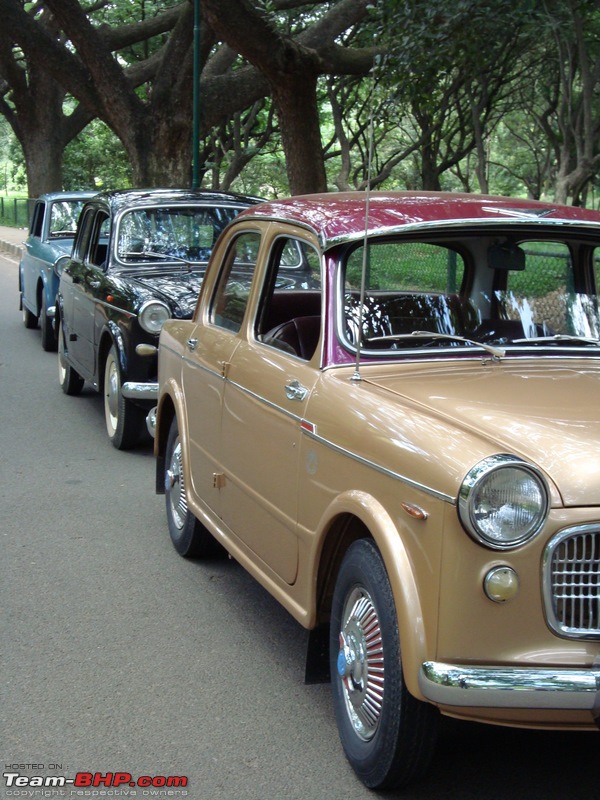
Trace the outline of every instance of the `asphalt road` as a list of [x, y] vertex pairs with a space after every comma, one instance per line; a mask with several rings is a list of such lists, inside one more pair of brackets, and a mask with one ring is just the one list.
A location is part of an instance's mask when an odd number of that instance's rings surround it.
[[[171, 795], [150, 795], [151, 789], [67, 789], [46, 795], [8, 787], [0, 778], [0, 797], [181, 796], [199, 800], [351, 800], [375, 796], [357, 781], [340, 750], [327, 685], [309, 686], [303, 684], [305, 633], [234, 561], [189, 562], [176, 555], [167, 535], [162, 497], [154, 495], [154, 459], [149, 445], [131, 453], [116, 452], [105, 437], [101, 399], [89, 389], [76, 398], [63, 396], [58, 383], [56, 356], [42, 351], [39, 331], [25, 330], [18, 307], [16, 262], [0, 257], [0, 488], [2, 647], [1, 749], [3, 770], [24, 775], [128, 772], [132, 777], [187, 776], [187, 790], [173, 789]], [[425, 781], [397, 796], [410, 800], [468, 799], [589, 800], [600, 797], [597, 734], [516, 731], [445, 720], [436, 757]]]

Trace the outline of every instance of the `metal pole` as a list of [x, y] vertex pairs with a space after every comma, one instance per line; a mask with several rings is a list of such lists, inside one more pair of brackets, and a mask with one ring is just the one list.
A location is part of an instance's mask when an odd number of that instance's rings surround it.
[[194, 0], [194, 19], [193, 42], [193, 110], [192, 151], [192, 189], [198, 189], [199, 187], [200, 125], [200, 0]]

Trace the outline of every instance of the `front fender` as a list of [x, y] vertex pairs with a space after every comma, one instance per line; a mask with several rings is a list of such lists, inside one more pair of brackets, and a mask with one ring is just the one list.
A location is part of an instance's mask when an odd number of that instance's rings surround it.
[[116, 348], [122, 380], [126, 381], [128, 372], [128, 359], [122, 332], [116, 323], [112, 320], [107, 320], [105, 328], [101, 336], [101, 345], [99, 351], [99, 355], [101, 359], [101, 363], [99, 371], [101, 382], [103, 379], [104, 365], [111, 346], [114, 344]]
[[[156, 424], [154, 438], [154, 454], [156, 458], [156, 472], [155, 491], [160, 494], [164, 493], [164, 487], [163, 480], [167, 439], [173, 418], [177, 417], [179, 429], [181, 444], [184, 455], [184, 469], [189, 472], [189, 446], [186, 428], [180, 421], [185, 418], [185, 396], [175, 380], [169, 379], [160, 393], [156, 410]], [[190, 474], [185, 474], [186, 485], [190, 485], [191, 478]]]
[[[384, 506], [372, 496], [359, 490], [351, 490], [340, 495], [330, 505], [324, 518], [330, 521], [341, 516], [350, 515], [358, 519], [369, 532], [379, 549], [393, 590], [398, 624], [405, 681], [411, 694], [420, 699], [424, 699], [418, 684], [419, 669], [422, 663], [434, 655], [435, 633], [426, 631], [424, 608], [411, 562], [405, 543], [411, 536], [408, 526], [404, 527], [401, 519], [394, 521]], [[321, 528], [323, 541], [330, 523], [324, 522]], [[437, 586], [433, 593], [437, 595]]]

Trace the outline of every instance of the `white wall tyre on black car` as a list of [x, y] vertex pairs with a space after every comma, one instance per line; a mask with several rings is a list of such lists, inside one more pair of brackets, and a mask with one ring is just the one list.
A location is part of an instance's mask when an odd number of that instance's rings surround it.
[[438, 719], [437, 708], [411, 697], [404, 682], [400, 657], [400, 645], [394, 600], [384, 563], [375, 544], [370, 539], [361, 539], [351, 545], [342, 561], [334, 592], [330, 629], [330, 665], [332, 680], [333, 703], [340, 737], [346, 756], [359, 778], [371, 789], [397, 789], [418, 778], [428, 766], [435, 747]]
[[188, 558], [210, 558], [225, 554], [224, 549], [188, 508], [186, 493], [182, 449], [176, 417], [171, 424], [166, 447], [164, 479], [167, 521], [172, 543], [179, 554]]
[[121, 370], [116, 346], [112, 345], [105, 362], [104, 381], [104, 405], [106, 429], [109, 438], [114, 447], [120, 450], [130, 449], [137, 444], [144, 429], [146, 412], [141, 408], [123, 396]]

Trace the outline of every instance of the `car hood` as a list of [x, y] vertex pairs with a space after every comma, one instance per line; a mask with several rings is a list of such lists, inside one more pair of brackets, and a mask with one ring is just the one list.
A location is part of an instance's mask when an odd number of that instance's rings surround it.
[[73, 247], [74, 237], [66, 237], [64, 238], [58, 238], [50, 239], [47, 243], [57, 258], [63, 255], [70, 255]]
[[499, 452], [515, 454], [539, 466], [555, 483], [566, 506], [600, 506], [600, 365], [592, 361], [561, 362], [548, 366], [529, 360], [511, 361], [507, 359], [499, 363], [474, 364], [419, 368], [401, 373], [376, 375], [366, 378], [368, 382], [418, 405], [423, 410], [495, 443]]
[[204, 270], [191, 272], [176, 270], [160, 272], [153, 270], [151, 274], [141, 273], [130, 275], [130, 281], [136, 283], [155, 298], [162, 300], [172, 309], [173, 316], [182, 319], [191, 317], [195, 308], [204, 275]]

